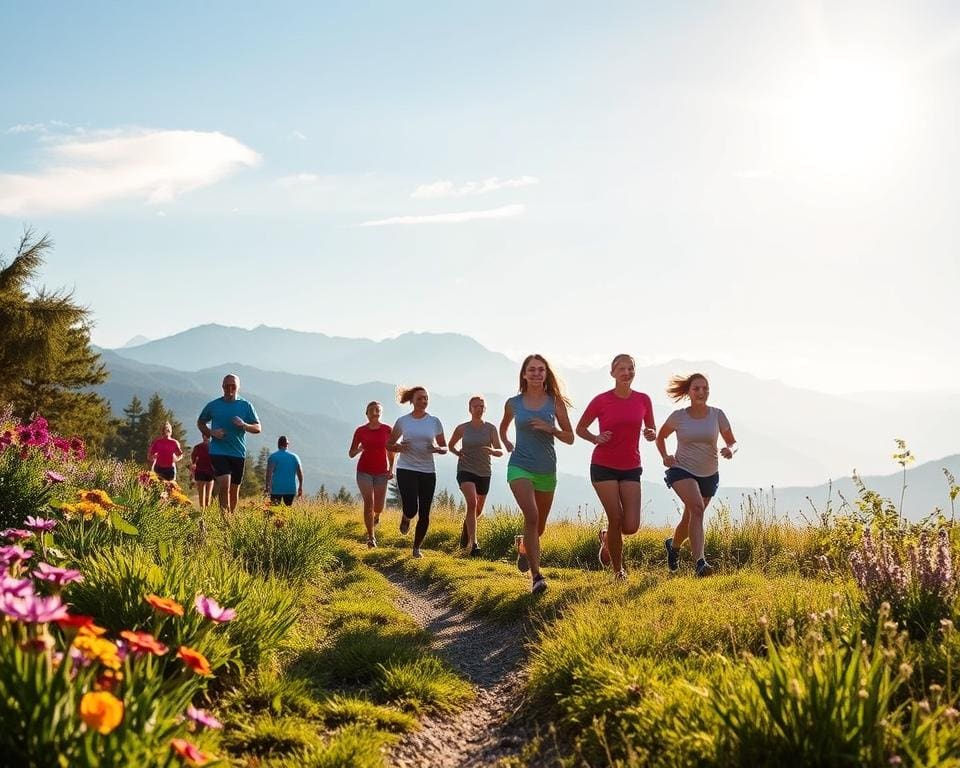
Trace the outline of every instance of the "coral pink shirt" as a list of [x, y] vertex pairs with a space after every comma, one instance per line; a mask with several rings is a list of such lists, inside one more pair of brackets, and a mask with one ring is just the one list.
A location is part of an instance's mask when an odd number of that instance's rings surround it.
[[370, 429], [368, 425], [364, 425], [357, 428], [353, 438], [352, 449], [362, 448], [357, 468], [358, 472], [376, 475], [388, 473], [389, 463], [386, 445], [392, 430], [388, 425], [382, 424], [376, 429]]
[[157, 438], [152, 442], [148, 453], [156, 456], [155, 466], [161, 468], [169, 468], [174, 466], [174, 456], [182, 453], [179, 442], [171, 438]]
[[588, 425], [595, 420], [599, 420], [599, 432], [609, 431], [613, 434], [607, 443], [597, 445], [593, 451], [592, 463], [613, 469], [626, 470], [638, 468], [641, 464], [639, 445], [642, 430], [645, 425], [652, 428], [654, 424], [652, 403], [648, 395], [633, 390], [628, 398], [621, 398], [612, 390], [596, 396], [585, 409], [584, 416]]

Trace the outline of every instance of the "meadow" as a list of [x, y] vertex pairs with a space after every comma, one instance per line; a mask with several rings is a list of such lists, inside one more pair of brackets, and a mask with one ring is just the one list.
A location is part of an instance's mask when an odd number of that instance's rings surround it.
[[527, 642], [522, 707], [515, 714], [539, 734], [506, 763], [577, 766], [960, 765], [960, 715], [954, 678], [958, 597], [952, 555], [957, 535], [949, 520], [936, 514], [919, 524], [904, 523], [895, 505], [866, 489], [840, 513], [827, 508], [805, 526], [777, 519], [756, 499], [740, 510], [711, 510], [706, 552], [720, 572], [710, 579], [694, 579], [688, 551], [678, 576], [667, 573], [663, 560], [664, 530], [642, 528], [624, 547], [629, 577], [620, 583], [598, 567], [595, 521], [550, 523], [544, 540], [543, 565], [551, 588], [535, 597], [511, 561], [521, 519], [509, 510], [497, 510], [480, 521], [481, 558], [465, 557], [458, 549], [461, 518], [453, 508], [436, 509], [422, 560], [409, 558], [409, 539], [396, 531], [397, 511], [385, 512], [376, 549], [365, 548], [358, 508], [311, 501], [282, 509], [247, 500], [227, 526], [216, 509], [200, 512], [180, 488], [128, 464], [87, 460], [82, 442], [52, 434], [41, 418], [26, 425], [7, 419], [0, 427], [0, 554], [5, 572], [0, 590], [0, 752], [7, 764], [31, 766], [388, 766], [391, 746], [430, 718], [456, 717], [477, 692], [432, 646], [431, 636], [403, 611], [391, 575], [441, 591], [463, 614], [521, 627]]

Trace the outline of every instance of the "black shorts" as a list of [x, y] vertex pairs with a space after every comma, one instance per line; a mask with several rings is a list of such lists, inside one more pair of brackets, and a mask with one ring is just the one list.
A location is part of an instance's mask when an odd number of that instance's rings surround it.
[[593, 483], [608, 481], [629, 482], [641, 482], [642, 467], [624, 470], [612, 468], [597, 464], [590, 464], [590, 478]]
[[473, 473], [462, 471], [458, 471], [456, 477], [459, 486], [466, 482], [475, 484], [477, 494], [481, 496], [486, 496], [489, 492], [491, 480], [491, 476], [481, 476]]
[[158, 477], [168, 481], [174, 481], [176, 477], [176, 467], [156, 467], [155, 465], [154, 470]]
[[214, 475], [211, 473], [199, 471], [194, 471], [194, 481], [199, 483], [212, 482], [214, 479]]
[[294, 500], [295, 494], [271, 494], [270, 498], [272, 506], [282, 503], [287, 506], [291, 506]]
[[245, 458], [217, 455], [211, 455], [210, 458], [214, 472], [214, 476], [217, 477], [230, 474], [231, 478], [231, 484], [236, 485], [240, 485], [243, 477]]
[[713, 474], [713, 475], [702, 477], [694, 475], [686, 470], [679, 467], [671, 467], [666, 470], [665, 477], [665, 482], [668, 487], [672, 487], [673, 483], [679, 480], [688, 479], [692, 479], [696, 481], [699, 487], [700, 493], [703, 498], [711, 498], [716, 495], [719, 485], [719, 472]]

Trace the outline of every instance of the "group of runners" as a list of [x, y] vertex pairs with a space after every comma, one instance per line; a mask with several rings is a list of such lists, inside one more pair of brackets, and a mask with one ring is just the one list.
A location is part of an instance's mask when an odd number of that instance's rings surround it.
[[[615, 387], [592, 398], [574, 430], [567, 411], [572, 404], [546, 358], [532, 353], [521, 363], [518, 394], [506, 400], [499, 428], [484, 420], [486, 402], [479, 394], [468, 400], [469, 420], [455, 427], [448, 445], [441, 422], [427, 411], [430, 395], [423, 385], [398, 390], [398, 402], [412, 406], [409, 413], [399, 418], [392, 428], [381, 423], [382, 405], [374, 400], [366, 408], [367, 423], [355, 429], [348, 456], [358, 457], [357, 482], [362, 498], [367, 545], [376, 547], [376, 529], [385, 503], [388, 481], [395, 476], [402, 507], [400, 531], [405, 536], [416, 519], [411, 554], [418, 559], [428, 529], [436, 481], [435, 455], [450, 452], [457, 456], [457, 480], [467, 505], [460, 544], [472, 555], [478, 555], [477, 518], [482, 513], [492, 477], [491, 458], [510, 453], [506, 478], [524, 518], [524, 533], [517, 537], [517, 565], [521, 572], [530, 572], [533, 593], [544, 591], [548, 585], [540, 569], [540, 543], [552, 505], [557, 482], [556, 440], [571, 445], [577, 436], [594, 444], [589, 476], [607, 517], [608, 527], [599, 533], [599, 559], [619, 578], [624, 578], [623, 537], [638, 531], [641, 515], [641, 437], [655, 442], [666, 470], [665, 481], [681, 500], [684, 511], [673, 535], [664, 542], [668, 569], [678, 571], [681, 545], [689, 538], [697, 576], [709, 576], [714, 570], [704, 557], [704, 511], [719, 487], [719, 456], [730, 459], [736, 451], [736, 440], [724, 411], [707, 405], [710, 384], [702, 373], [672, 377], [666, 392], [676, 403], [689, 399], [689, 405], [674, 411], [657, 431], [650, 396], [633, 389], [636, 362], [628, 353], [615, 356], [610, 367]], [[676, 434], [676, 451], [668, 453], [665, 440]], [[511, 422], [516, 440], [508, 438]], [[720, 438], [725, 444], [718, 454], [717, 445]]]

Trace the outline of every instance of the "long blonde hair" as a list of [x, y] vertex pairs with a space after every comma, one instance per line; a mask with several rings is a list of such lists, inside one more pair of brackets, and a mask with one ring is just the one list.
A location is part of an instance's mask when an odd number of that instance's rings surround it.
[[526, 392], [527, 384], [523, 376], [525, 369], [531, 360], [538, 360], [543, 363], [546, 369], [546, 376], [544, 384], [544, 389], [547, 394], [551, 395], [557, 400], [561, 401], [568, 407], [572, 407], [572, 403], [568, 396], [565, 394], [562, 382], [552, 369], [548, 361], [541, 355], [536, 352], [527, 356], [521, 365], [519, 379], [519, 391], [521, 394]]

